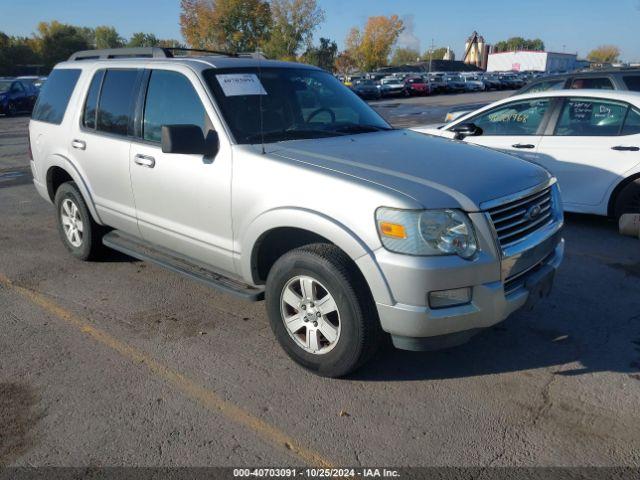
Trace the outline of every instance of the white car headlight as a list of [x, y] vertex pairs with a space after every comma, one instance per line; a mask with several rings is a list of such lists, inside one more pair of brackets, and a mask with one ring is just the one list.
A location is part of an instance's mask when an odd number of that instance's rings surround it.
[[393, 252], [414, 255], [428, 256], [435, 255], [458, 255], [463, 258], [470, 259], [476, 254], [478, 247], [475, 233], [472, 223], [466, 214], [461, 211], [452, 209], [442, 210], [403, 210], [381, 207], [376, 212], [376, 222], [381, 241], [385, 248]]

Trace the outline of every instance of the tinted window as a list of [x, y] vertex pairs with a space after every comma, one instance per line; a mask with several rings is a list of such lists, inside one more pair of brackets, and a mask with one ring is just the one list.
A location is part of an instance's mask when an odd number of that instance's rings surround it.
[[618, 135], [626, 115], [627, 107], [625, 104], [589, 99], [570, 98], [566, 101], [556, 127], [555, 135], [562, 136], [607, 136]]
[[528, 93], [533, 93], [554, 90], [559, 90], [563, 89], [566, 80], [562, 79], [560, 80], [554, 80], [544, 81], [532, 84], [522, 89], [518, 92], [519, 94]]
[[68, 103], [79, 77], [81, 71], [77, 69], [56, 69], [52, 71], [42, 89], [32, 115], [34, 120], [57, 124], [61, 123], [65, 113]]
[[101, 85], [104, 74], [104, 70], [99, 70], [94, 76], [90, 85], [85, 103], [83, 115], [83, 125], [87, 128], [95, 129], [96, 125], [97, 103]]
[[572, 81], [570, 88], [573, 89], [602, 89], [613, 90], [614, 88], [612, 83], [610, 79], [606, 78], [577, 78]]
[[208, 122], [204, 107], [189, 80], [180, 73], [170, 71], [154, 70], [151, 74], [148, 86], [145, 106], [143, 135], [146, 140], [160, 142], [161, 138], [161, 129], [162, 125], [187, 124], [197, 125], [202, 128], [204, 134], [209, 129]]
[[136, 82], [138, 72], [135, 70], [117, 70], [113, 69], [106, 72], [102, 87], [97, 118], [97, 130], [120, 135], [127, 135], [128, 127], [131, 113]]
[[21, 82], [14, 82], [12, 89], [17, 92], [23, 92], [26, 90]]
[[640, 91], [640, 75], [635, 75], [637, 76], [624, 76], [623, 79], [625, 84], [630, 91]]
[[631, 135], [640, 134], [640, 111], [635, 108], [631, 108], [628, 112], [621, 134], [624, 135]]
[[514, 102], [499, 107], [474, 118], [470, 121], [483, 130], [483, 135], [535, 135], [549, 106], [549, 99], [533, 99], [533, 100]]

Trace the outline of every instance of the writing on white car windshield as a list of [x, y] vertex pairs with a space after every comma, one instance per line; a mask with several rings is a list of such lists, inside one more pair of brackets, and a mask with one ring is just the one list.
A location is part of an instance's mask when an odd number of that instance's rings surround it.
[[204, 76], [237, 143], [242, 144], [270, 143], [282, 141], [368, 133], [392, 129], [384, 119], [329, 73], [311, 68], [259, 68], [247, 67], [243, 68], [205, 70]]

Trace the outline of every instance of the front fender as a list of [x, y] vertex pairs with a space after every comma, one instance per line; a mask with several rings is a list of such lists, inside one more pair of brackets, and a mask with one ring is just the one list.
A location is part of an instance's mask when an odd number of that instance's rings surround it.
[[58, 167], [66, 171], [76, 184], [82, 195], [93, 218], [98, 224], [103, 225], [99, 215], [96, 209], [94, 200], [90, 190], [88, 184], [76, 166], [67, 158], [59, 154], [51, 154], [46, 158], [41, 172], [37, 181], [43, 185], [47, 190], [49, 196], [49, 200], [53, 202], [53, 195], [49, 188], [49, 177], [51, 168]]
[[242, 236], [240, 242], [239, 270], [243, 279], [249, 283], [254, 283], [252, 264], [253, 251], [259, 240], [263, 235], [273, 229], [286, 227], [303, 229], [312, 232], [325, 238], [343, 250], [357, 265], [368, 284], [375, 301], [389, 303], [392, 299], [391, 294], [385, 279], [376, 262], [374, 252], [360, 239], [358, 235], [346, 226], [329, 217], [318, 212], [299, 208], [290, 207], [270, 210], [262, 214], [253, 220]]

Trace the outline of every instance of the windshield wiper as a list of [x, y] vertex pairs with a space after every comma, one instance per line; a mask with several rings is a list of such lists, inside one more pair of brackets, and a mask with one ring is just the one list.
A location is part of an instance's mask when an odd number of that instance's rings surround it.
[[262, 134], [258, 133], [250, 135], [245, 138], [246, 142], [251, 143], [268, 142], [274, 142], [290, 140], [314, 138], [318, 138], [348, 135], [344, 133], [330, 130], [312, 129], [303, 129], [299, 130], [291, 130], [266, 132]]
[[351, 125], [347, 125], [340, 127], [334, 131], [338, 132], [349, 133], [368, 133], [380, 131], [388, 131], [393, 130], [393, 128], [374, 125], [362, 124], [353, 124]]

